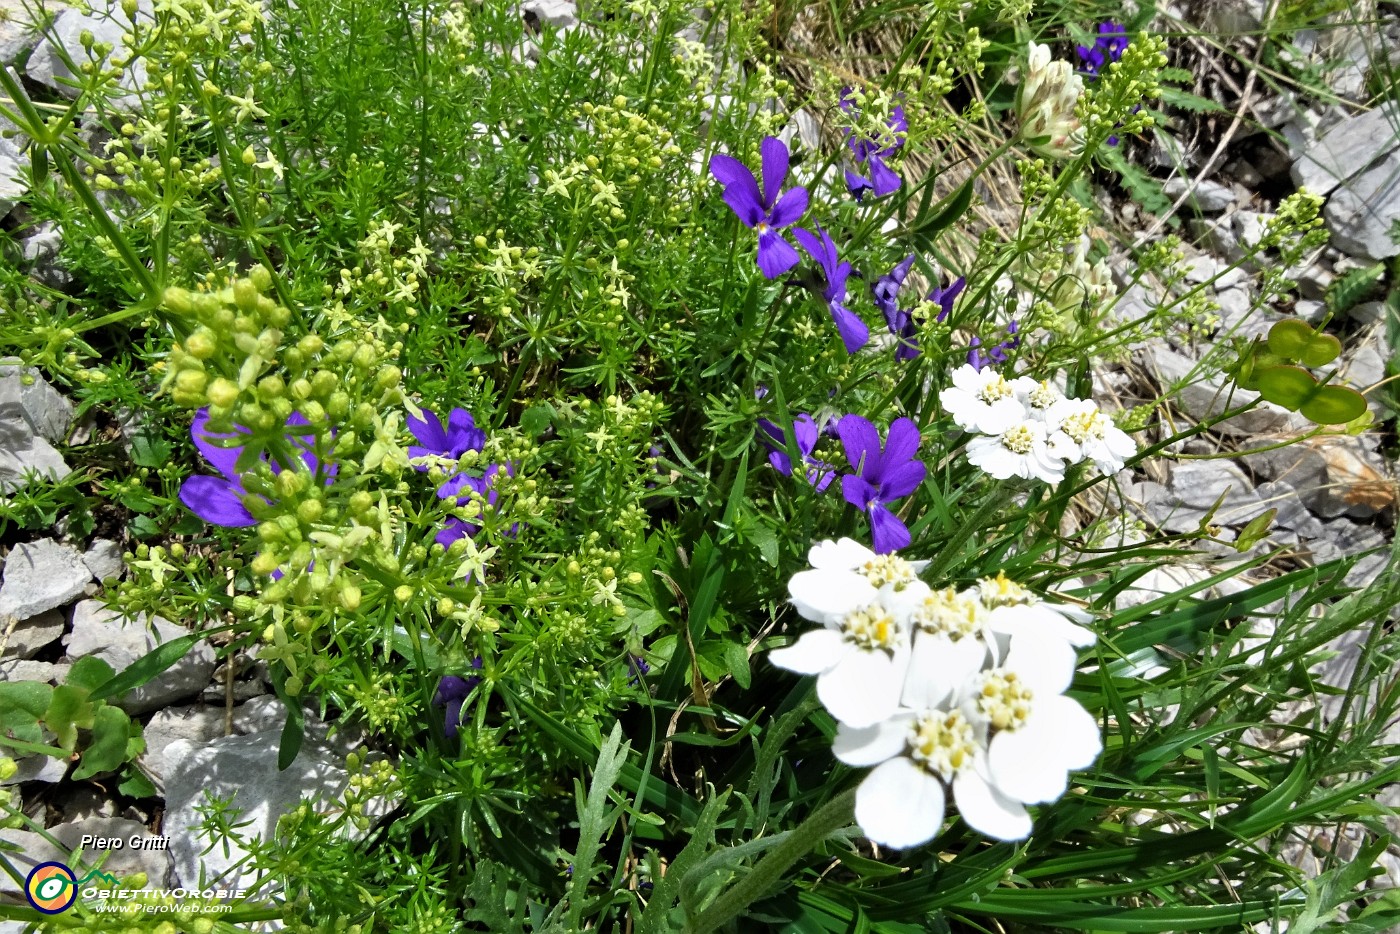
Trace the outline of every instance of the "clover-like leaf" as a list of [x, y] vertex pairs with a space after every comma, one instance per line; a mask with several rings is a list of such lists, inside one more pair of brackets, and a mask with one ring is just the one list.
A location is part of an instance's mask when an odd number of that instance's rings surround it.
[[1324, 366], [1337, 358], [1341, 351], [1340, 341], [1333, 335], [1319, 333], [1300, 319], [1286, 319], [1275, 324], [1270, 330], [1268, 337], [1268, 347], [1271, 352], [1310, 367]]
[[1360, 417], [1368, 411], [1365, 397], [1355, 390], [1347, 387], [1325, 385], [1318, 388], [1311, 398], [1307, 399], [1299, 408], [1300, 413], [1311, 421], [1320, 424], [1344, 424]]
[[1317, 388], [1317, 380], [1306, 370], [1298, 366], [1286, 365], [1261, 368], [1255, 370], [1253, 377], [1259, 391], [1265, 400], [1277, 404], [1290, 411], [1297, 411], [1310, 398]]

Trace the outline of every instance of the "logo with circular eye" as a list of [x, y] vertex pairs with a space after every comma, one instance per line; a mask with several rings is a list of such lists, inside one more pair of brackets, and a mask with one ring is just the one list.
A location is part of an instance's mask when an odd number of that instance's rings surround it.
[[28, 902], [38, 911], [48, 914], [58, 914], [72, 906], [78, 895], [78, 885], [75, 875], [65, 864], [58, 862], [48, 862], [37, 865], [26, 878], [25, 893]]

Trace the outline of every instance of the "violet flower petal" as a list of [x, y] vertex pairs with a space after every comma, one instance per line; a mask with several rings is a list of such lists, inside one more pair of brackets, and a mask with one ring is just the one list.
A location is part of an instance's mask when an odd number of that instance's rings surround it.
[[773, 208], [788, 172], [789, 164], [789, 150], [778, 137], [766, 136], [760, 144], [761, 168], [763, 178], [762, 205], [765, 210]]
[[775, 230], [770, 229], [760, 234], [757, 255], [757, 263], [763, 275], [770, 280], [775, 279], [793, 268], [800, 260], [799, 253]]
[[857, 471], [859, 476], [872, 483], [878, 483], [881, 466], [881, 446], [878, 432], [873, 424], [863, 417], [855, 414], [849, 414], [842, 418], [838, 430], [848, 462], [853, 470]]
[[907, 547], [910, 543], [911, 537], [907, 527], [895, 514], [882, 504], [876, 503], [869, 508], [869, 515], [871, 520], [873, 549], [877, 554], [889, 554]]
[[783, 228], [798, 222], [806, 212], [809, 204], [809, 194], [806, 188], [798, 186], [791, 189], [784, 193], [773, 207], [769, 216], [769, 224], [775, 228]]
[[246, 494], [241, 484], [229, 479], [204, 475], [194, 475], [185, 480], [179, 493], [180, 500], [193, 513], [208, 523], [228, 527], [244, 527], [256, 525], [258, 521], [251, 515], [243, 504], [243, 498]]

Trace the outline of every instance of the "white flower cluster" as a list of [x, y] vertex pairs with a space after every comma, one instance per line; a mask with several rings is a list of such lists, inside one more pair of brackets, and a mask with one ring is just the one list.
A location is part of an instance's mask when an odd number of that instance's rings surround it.
[[1010, 380], [989, 366], [980, 371], [968, 364], [952, 372], [952, 385], [939, 393], [942, 405], [962, 429], [983, 435], [969, 442], [967, 453], [969, 461], [998, 480], [1016, 477], [1039, 479], [1052, 484], [1063, 480], [1066, 467], [1089, 459], [1101, 474], [1110, 475], [1122, 469], [1126, 458], [1137, 452], [1133, 440], [1109, 420], [1092, 400], [1068, 398], [1048, 380], [1038, 381], [1024, 375]]
[[1065, 159], [1078, 156], [1084, 148], [1084, 131], [1076, 112], [1076, 107], [1083, 90], [1083, 80], [1068, 61], [1053, 60], [1048, 45], [1033, 42], [1029, 44], [1025, 73], [1017, 98], [1017, 112], [1021, 123], [1023, 139], [1029, 141], [1035, 151], [1047, 157]]
[[1003, 841], [1026, 838], [1032, 826], [1025, 805], [1053, 801], [1067, 791], [1069, 770], [1091, 766], [1102, 746], [1094, 718], [1065, 694], [1076, 664], [1075, 647], [1092, 644], [1095, 635], [1082, 625], [1090, 615], [1074, 607], [1048, 602], [1001, 575], [961, 591], [932, 589], [915, 575], [923, 564], [875, 553], [851, 539], [814, 544], [808, 556], [813, 569], [797, 572], [788, 584], [792, 602], [802, 617], [823, 624], [790, 646], [772, 651], [768, 658], [776, 667], [817, 676], [817, 696], [839, 724], [832, 751], [841, 762], [858, 767], [876, 766], [857, 789], [855, 816], [864, 833], [876, 843], [898, 848], [914, 847], [936, 837], [943, 824], [947, 794], [951, 790], [963, 820], [981, 832]]

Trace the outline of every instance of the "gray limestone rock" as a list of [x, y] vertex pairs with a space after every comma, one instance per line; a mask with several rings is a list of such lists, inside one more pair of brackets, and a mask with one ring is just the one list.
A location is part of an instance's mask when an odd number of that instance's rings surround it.
[[25, 158], [14, 140], [0, 136], [0, 218], [8, 215], [21, 200], [28, 191], [28, 185], [21, 173]]
[[[1237, 200], [1236, 192], [1229, 186], [1204, 178], [1193, 190], [1186, 203], [1202, 213], [1217, 213], [1226, 209]], [[1165, 194], [1175, 202], [1187, 189], [1189, 181], [1177, 176], [1167, 180], [1163, 186]]]
[[163, 789], [170, 773], [179, 763], [165, 755], [170, 746], [178, 741], [201, 745], [224, 735], [224, 709], [199, 704], [179, 707], [170, 707], [157, 711], [142, 729], [147, 749], [139, 762], [159, 789]]
[[35, 368], [22, 366], [15, 358], [0, 359], [0, 421], [22, 420], [40, 437], [54, 445], [64, 442], [73, 419], [73, 405], [49, 384]]
[[210, 798], [230, 799], [237, 812], [242, 835], [266, 840], [274, 833], [278, 818], [305, 798], [322, 803], [333, 801], [344, 789], [348, 774], [326, 748], [308, 742], [288, 769], [281, 771], [277, 767], [280, 731], [271, 730], [244, 736], [221, 737], [201, 745], [178, 739], [165, 748], [166, 761], [177, 763], [166, 779], [166, 810], [163, 829], [170, 839], [176, 874], [182, 886], [225, 884], [235, 887], [250, 887], [257, 881], [237, 864], [246, 856], [246, 850], [234, 841], [208, 840], [202, 832], [200, 811]]
[[1373, 166], [1348, 181], [1334, 192], [1324, 209], [1324, 218], [1332, 235], [1331, 244], [1349, 254], [1373, 260], [1382, 260], [1400, 253], [1400, 246], [1390, 234], [1392, 227], [1400, 217], [1400, 151], [1392, 151]]
[[171, 886], [172, 859], [168, 848], [156, 849], [157, 846], [169, 847], [169, 833], [161, 836], [153, 835], [143, 824], [117, 817], [94, 817], [60, 824], [47, 831], [70, 850], [77, 850], [84, 836], [121, 839], [125, 845], [120, 849], [100, 850], [89, 848], [82, 850], [81, 863], [86, 867], [98, 867], [120, 878], [143, 872], [147, 878], [146, 888], [166, 888]]
[[93, 541], [83, 558], [94, 578], [99, 581], [120, 577], [126, 567], [123, 562], [121, 546], [116, 542], [104, 539], [98, 539]]
[[[74, 608], [72, 631], [66, 642], [67, 653], [72, 659], [90, 655], [103, 659], [119, 673], [160, 645], [188, 635], [190, 631], [158, 617], [149, 621], [126, 621], [96, 600], [85, 600]], [[207, 642], [197, 641], [183, 657], [144, 685], [134, 689], [114, 702], [132, 715], [157, 709], [199, 693], [208, 682], [215, 664], [214, 652]]]
[[0, 681], [37, 681], [57, 684], [66, 681], [71, 664], [54, 664], [36, 661], [12, 659], [0, 661]]
[[0, 617], [9, 614], [23, 621], [49, 610], [63, 606], [84, 594], [92, 575], [77, 550], [49, 539], [17, 545], [6, 559], [0, 593]]
[[[99, 0], [91, 5], [93, 11], [90, 15], [73, 8], [61, 10], [55, 18], [49, 37], [44, 38], [32, 52], [26, 64], [26, 73], [30, 80], [46, 86], [69, 98], [77, 97], [79, 79], [63, 60], [65, 55], [79, 66], [90, 59], [81, 42], [82, 33], [89, 32], [97, 42], [110, 43], [115, 52], [123, 50], [122, 37], [129, 29], [130, 23], [118, 2], [103, 3]], [[143, 58], [137, 57], [127, 67], [117, 86], [128, 94], [113, 99], [112, 105], [120, 109], [136, 104], [138, 100], [133, 92], [141, 88], [146, 83], [147, 67]], [[151, 0], [139, 0], [137, 16], [153, 22]]]
[[52, 610], [35, 616], [16, 626], [5, 645], [3, 656], [7, 658], [30, 659], [44, 648], [60, 638], [65, 628], [65, 622], [63, 612]]
[[1342, 121], [1309, 147], [1292, 167], [1291, 174], [1294, 184], [1316, 194], [1327, 194], [1340, 184], [1379, 160], [1398, 145], [1397, 129], [1400, 125], [1400, 108], [1393, 105], [1380, 107]]

